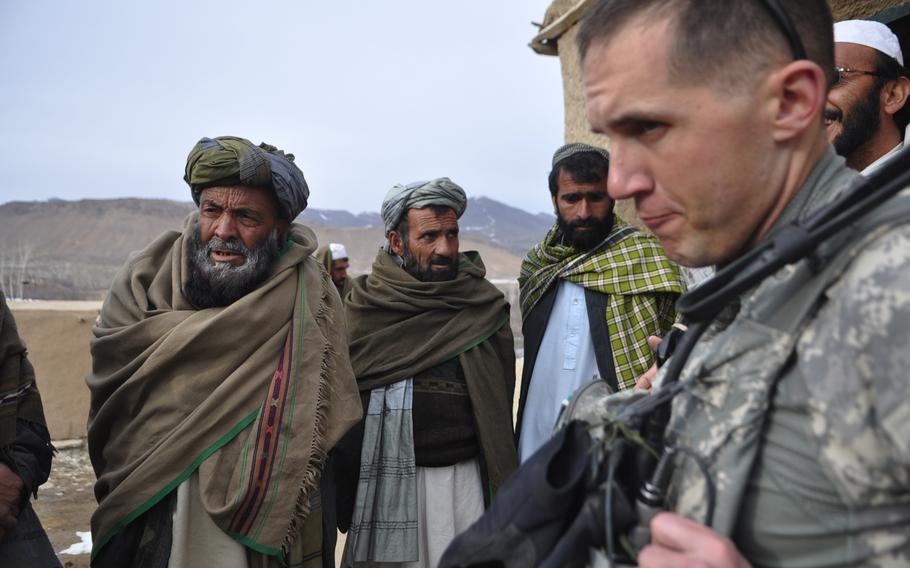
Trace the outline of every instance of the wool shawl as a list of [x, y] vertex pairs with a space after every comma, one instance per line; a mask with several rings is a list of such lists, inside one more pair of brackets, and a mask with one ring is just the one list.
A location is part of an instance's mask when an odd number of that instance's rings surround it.
[[485, 268], [479, 255], [474, 251], [459, 255], [459, 269], [455, 280], [440, 282], [421, 282], [403, 270], [387, 252], [380, 250], [373, 265], [371, 274], [356, 278], [345, 305], [350, 341], [351, 360], [360, 390], [364, 391], [394, 383], [457, 357], [465, 375], [491, 490], [495, 491], [518, 464], [512, 431], [512, 407], [515, 379], [515, 360], [513, 339], [509, 322], [509, 306], [500, 291], [485, 279]]
[[317, 246], [314, 234], [307, 227], [292, 225], [289, 238], [265, 283], [227, 307], [196, 310], [181, 293], [188, 272], [188, 244], [198, 215], [187, 218], [183, 232], [167, 232], [129, 260], [113, 283], [91, 343], [93, 369], [87, 380], [91, 393], [88, 435], [90, 455], [98, 480], [94, 490], [100, 506], [92, 517], [95, 554], [120, 530], [159, 501], [197, 470], [204, 508], [219, 527], [246, 547], [283, 560], [298, 536], [309, 509], [309, 499], [318, 490], [321, 471], [329, 449], [361, 416], [360, 402], [346, 350], [344, 324], [339, 299], [330, 280], [310, 256]]

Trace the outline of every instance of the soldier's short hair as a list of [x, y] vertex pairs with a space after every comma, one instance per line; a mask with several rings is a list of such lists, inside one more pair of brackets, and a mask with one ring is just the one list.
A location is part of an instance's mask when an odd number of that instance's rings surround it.
[[[771, 14], [764, 0], [599, 0], [587, 13], [581, 24], [577, 40], [582, 62], [594, 42], [607, 41], [639, 16], [668, 21], [674, 36], [669, 48], [668, 71], [671, 80], [680, 84], [695, 84], [708, 82], [727, 91], [750, 89], [763, 72], [793, 56], [785, 33]], [[831, 82], [834, 73], [833, 38], [833, 21], [826, 0], [777, 0], [794, 25], [806, 50], [807, 58], [819, 65]]]

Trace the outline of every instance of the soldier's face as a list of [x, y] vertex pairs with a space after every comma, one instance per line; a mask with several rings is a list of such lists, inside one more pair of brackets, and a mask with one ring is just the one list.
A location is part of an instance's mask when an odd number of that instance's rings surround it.
[[595, 42], [586, 53], [583, 70], [587, 117], [594, 130], [609, 135], [611, 159], [607, 190], [613, 199], [633, 199], [640, 219], [659, 238], [669, 257], [686, 266], [705, 266], [729, 260], [756, 239], [775, 202], [774, 184], [769, 183], [768, 171], [777, 171], [769, 115], [774, 110], [750, 92], [729, 95], [696, 80], [683, 85], [670, 81], [666, 61], [671, 40], [666, 21], [647, 21], [640, 17], [626, 24], [610, 41]]

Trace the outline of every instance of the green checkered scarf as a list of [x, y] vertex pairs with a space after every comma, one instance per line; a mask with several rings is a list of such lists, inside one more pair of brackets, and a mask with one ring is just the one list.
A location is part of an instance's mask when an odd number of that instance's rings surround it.
[[523, 261], [519, 278], [521, 311], [524, 320], [539, 300], [557, 279], [564, 279], [610, 296], [605, 314], [618, 382], [621, 389], [632, 387], [639, 376], [653, 364], [653, 355], [645, 340], [650, 335], [663, 335], [672, 326], [675, 315], [675, 299], [686, 290], [678, 267], [669, 260], [654, 237], [644, 234], [614, 215], [613, 228], [605, 240], [591, 251], [579, 251], [563, 243], [562, 232], [556, 224], [552, 227], [543, 241], [532, 248]]

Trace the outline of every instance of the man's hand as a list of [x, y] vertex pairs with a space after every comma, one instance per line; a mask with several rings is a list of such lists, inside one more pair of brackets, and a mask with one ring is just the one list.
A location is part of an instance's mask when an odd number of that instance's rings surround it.
[[731, 541], [708, 528], [684, 517], [670, 513], [660, 513], [653, 518], [650, 525], [652, 542], [642, 550], [638, 557], [640, 568], [659, 567], [704, 568], [747, 568], [751, 565], [740, 555]]
[[17, 519], [19, 512], [19, 506], [23, 488], [23, 483], [20, 477], [13, 472], [9, 467], [4, 464], [0, 463], [0, 542], [4, 539], [6, 535], [14, 529], [17, 523]]
[[[652, 381], [656, 374], [658, 369], [656, 363], [655, 363], [637, 380], [634, 388], [640, 390], [650, 390], [652, 385]], [[650, 336], [647, 338], [647, 342], [652, 351], [656, 352], [663, 338], [656, 336]]]

